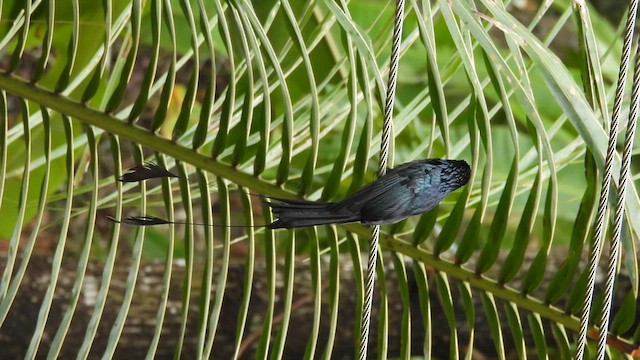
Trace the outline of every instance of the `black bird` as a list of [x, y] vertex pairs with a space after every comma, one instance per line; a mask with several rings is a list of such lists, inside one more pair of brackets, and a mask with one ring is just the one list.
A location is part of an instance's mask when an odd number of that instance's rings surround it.
[[414, 215], [423, 213], [432, 209], [446, 196], [467, 183], [472, 173], [467, 162], [463, 160], [425, 159], [406, 163], [389, 170], [385, 175], [366, 185], [345, 199], [339, 202], [320, 202], [272, 198], [278, 202], [267, 202], [278, 219], [266, 227], [273, 229], [305, 227], [314, 225], [359, 222], [370, 225], [377, 225], [395, 223]]

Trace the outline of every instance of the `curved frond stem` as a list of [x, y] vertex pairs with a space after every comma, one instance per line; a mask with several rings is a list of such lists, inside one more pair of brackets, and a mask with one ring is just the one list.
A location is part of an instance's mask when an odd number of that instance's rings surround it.
[[[75, 171], [74, 167], [73, 140], [73, 133], [70, 120], [64, 116], [65, 133], [67, 142], [66, 170], [66, 185], [67, 199], [65, 203], [64, 219], [61, 227], [59, 241], [54, 252], [51, 267], [51, 277], [39, 311], [38, 318], [27, 352], [24, 359], [35, 359], [39, 347], [43, 338], [44, 329], [50, 312], [52, 307], [55, 291], [58, 284], [65, 247], [69, 232], [71, 213], [73, 206], [73, 182]], [[24, 169], [28, 169], [27, 163]]]
[[[94, 71], [94, 75], [91, 79], [89, 84], [82, 95], [82, 103], [88, 102], [97, 92], [102, 78], [106, 70], [108, 61], [111, 59], [111, 46], [113, 27], [113, 5], [111, 1], [107, 0], [103, 0], [102, 2], [104, 14], [104, 35], [103, 48], [100, 55], [100, 62]], [[43, 66], [47, 65], [46, 64], [43, 59]]]
[[[155, 112], [151, 126], [151, 131], [167, 130], [162, 127], [167, 123], [167, 115], [176, 84], [176, 74], [179, 67], [177, 59], [177, 40], [175, 20], [170, 0], [163, 0], [163, 4], [161, 8], [162, 14], [170, 40], [170, 51], [168, 56], [170, 60], [169, 67], [165, 74], [160, 78], [163, 79], [159, 105]], [[186, 63], [188, 57], [183, 57]], [[162, 81], [157, 81], [159, 86]], [[135, 120], [130, 118], [129, 121]]]
[[33, 4], [32, 0], [26, 0], [24, 9], [25, 15], [24, 22], [22, 25], [22, 31], [19, 33], [17, 41], [8, 69], [10, 73], [16, 71], [20, 63], [20, 59], [21, 59], [25, 50], [26, 45], [30, 28], [31, 21], [31, 17], [35, 8]]
[[[127, 278], [125, 291], [123, 295], [122, 302], [110, 331], [106, 346], [102, 356], [103, 360], [111, 359], [114, 355], [125, 324], [125, 321], [130, 311], [136, 283], [139, 275], [146, 230], [143, 226], [137, 229], [136, 236], [131, 251], [131, 261]], [[142, 196], [139, 200], [140, 213], [146, 213], [147, 206], [146, 187], [146, 183], [142, 182], [137, 185]], [[132, 148], [133, 156], [138, 163], [141, 163], [142, 155], [142, 150], [140, 145], [134, 145]]]
[[283, 357], [287, 337], [289, 330], [290, 321], [292, 313], [293, 302], [295, 267], [295, 251], [296, 239], [295, 231], [291, 231], [288, 235], [284, 257], [283, 278], [284, 282], [283, 291], [283, 308], [282, 313], [278, 316], [281, 320], [281, 325], [276, 337], [274, 340], [272, 358], [279, 359]]
[[47, 9], [47, 28], [45, 36], [43, 37], [42, 48], [42, 53], [38, 62], [38, 64], [32, 76], [32, 82], [38, 82], [43, 74], [46, 67], [48, 63], [51, 51], [54, 36], [55, 20], [55, 8], [56, 8], [54, 0], [50, 0]]
[[184, 227], [184, 233], [183, 238], [185, 242], [185, 265], [186, 267], [182, 287], [181, 322], [180, 333], [174, 355], [174, 359], [179, 359], [183, 349], [187, 329], [187, 325], [190, 308], [192, 285], [194, 280], [195, 250], [195, 233], [194, 226], [190, 224], [194, 223], [193, 214], [193, 208], [191, 190], [187, 180], [185, 163], [177, 162], [176, 167], [178, 171], [180, 186], [180, 193], [187, 224]]
[[287, 0], [281, 2], [287, 20], [293, 33], [292, 37], [305, 66], [305, 70], [310, 91], [311, 109], [308, 129], [310, 134], [311, 144], [310, 152], [305, 166], [301, 176], [301, 181], [299, 187], [299, 192], [303, 194], [307, 193], [311, 187], [315, 169], [317, 165], [317, 161], [319, 148], [319, 135], [320, 121], [319, 117], [320, 107], [319, 102], [318, 89], [311, 60], [309, 56], [309, 51], [305, 43], [300, 27], [297, 22], [291, 6]]
[[315, 359], [318, 350], [318, 346], [322, 308], [322, 272], [320, 266], [320, 247], [318, 233], [316, 226], [305, 230], [311, 240], [309, 257], [311, 277], [311, 289], [313, 296], [313, 307], [314, 311], [311, 321], [312, 325], [305, 349], [304, 354], [304, 359]]
[[[221, 313], [225, 291], [227, 287], [229, 262], [230, 262], [231, 246], [231, 235], [229, 225], [231, 225], [230, 212], [230, 203], [228, 187], [223, 179], [217, 177], [216, 181], [218, 188], [221, 217], [222, 215], [221, 224], [223, 225], [221, 238], [222, 242], [222, 252], [220, 262], [220, 270], [216, 280], [215, 290], [215, 296], [210, 308], [202, 308], [206, 312], [210, 311], [209, 322], [201, 324], [202, 329], [206, 329], [209, 334], [209, 337], [204, 345], [201, 357], [205, 359], [210, 358]], [[253, 243], [253, 229], [249, 229], [248, 235], [251, 243]], [[213, 249], [211, 247], [209, 256], [213, 257]], [[250, 217], [247, 217], [248, 224], [252, 225]], [[243, 322], [239, 327], [239, 331], [244, 326]], [[239, 315], [238, 319], [239, 321], [244, 318]], [[240, 343], [240, 338], [238, 338], [236, 343]], [[244, 208], [251, 210], [250, 206]], [[213, 262], [213, 258], [209, 261]]]
[[[99, 189], [98, 184], [99, 177], [98, 166], [99, 161], [96, 140], [93, 130], [89, 127], [84, 131], [87, 133], [89, 150], [91, 161], [89, 165], [93, 192], [92, 190], [88, 212], [88, 216], [81, 253], [79, 257], [74, 281], [68, 306], [61, 321], [46, 359], [58, 359], [64, 341], [67, 336], [69, 328], [77, 307], [81, 294], [87, 268], [89, 262], [91, 246], [94, 239], [94, 234], [96, 221], [98, 197], [98, 193]], [[41, 110], [46, 112], [46, 109]]]
[[79, 37], [79, 0], [72, 0], [71, 2], [73, 18], [71, 38], [69, 40], [66, 63], [62, 73], [57, 80], [55, 87], [55, 92], [59, 93], [65, 90], [68, 86], [70, 84], [72, 72], [75, 68], [77, 55], [78, 55]]
[[[96, 296], [96, 301], [93, 309], [91, 318], [89, 319], [84, 339], [79, 349], [77, 359], [87, 359], [97, 332], [104, 309], [106, 304], [112, 277], [114, 273], [116, 255], [119, 243], [118, 239], [120, 232], [120, 223], [114, 223], [109, 243], [110, 245], [104, 263], [104, 268], [100, 283], [101, 284]], [[122, 172], [121, 153], [121, 149], [119, 141], [117, 137], [109, 135], [110, 145], [110, 151], [112, 155], [114, 171], [118, 175]], [[122, 215], [122, 193], [123, 195], [122, 183], [114, 178], [116, 199], [114, 210], [114, 214], [119, 217]]]
[[340, 278], [339, 263], [339, 241], [337, 232], [335, 227], [330, 227], [328, 231], [330, 232], [330, 239], [329, 250], [330, 254], [329, 273], [329, 294], [330, 314], [329, 316], [331, 325], [329, 330], [327, 343], [324, 351], [322, 355], [322, 359], [331, 359], [331, 357], [336, 336], [339, 317], [338, 318], [339, 310]]
[[[9, 266], [5, 268], [2, 281], [3, 286], [0, 298], [0, 326], [4, 323], [12, 303], [14, 301], [28, 265], [40, 230], [42, 219], [45, 212], [47, 190], [49, 185], [50, 169], [48, 161], [45, 169], [45, 173], [40, 191], [40, 196], [34, 228], [29, 238], [24, 245], [22, 256], [23, 259], [10, 284], [8, 289], [5, 288], [6, 284], [5, 277], [10, 277]], [[41, 109], [43, 112], [43, 120], [45, 135], [45, 155], [49, 160], [50, 156], [51, 138], [50, 119], [46, 109]], [[6, 144], [3, 144], [2, 169], [2, 175], [0, 175], [3, 183], [0, 186], [4, 186], [4, 178], [6, 162]], [[15, 262], [17, 253], [10, 257], [8, 262]], [[0, 194], [0, 205], [2, 200], [2, 194]], [[3, 96], [1, 101], [7, 100]], [[6, 127], [6, 118], [5, 116], [4, 124]], [[3, 103], [0, 107], [5, 107]], [[27, 168], [25, 163], [25, 169]]]
[[128, 53], [117, 83], [114, 90], [109, 99], [106, 105], [105, 111], [110, 113], [116, 110], [120, 105], [126, 93], [127, 87], [133, 73], [140, 46], [140, 36], [142, 5], [140, 0], [133, 0], [131, 10], [131, 16], [130, 20], [131, 24], [131, 30], [130, 45], [125, 48]]
[[[236, 359], [240, 358], [243, 352], [249, 345], [249, 344], [242, 341], [247, 324], [247, 319], [253, 287], [253, 282], [256, 254], [254, 231], [250, 227], [247, 236], [247, 254], [245, 260], [245, 269], [244, 278], [243, 295], [237, 318], [236, 332], [235, 336], [236, 342], [233, 358]], [[248, 224], [252, 224], [251, 204], [250, 197], [246, 192], [241, 191], [242, 200], [245, 205], [245, 218]], [[273, 241], [274, 231], [266, 231], [265, 240], [269, 242]], [[271, 220], [268, 212], [265, 216], [266, 220]]]
[[[29, 181], [31, 173], [27, 164], [29, 164], [32, 154], [31, 129], [30, 131], [27, 121], [23, 121], [25, 154], [25, 164], [23, 168], [19, 199], [19, 210], [8, 247], [7, 256], [7, 264], [4, 269], [0, 281], [0, 298], [2, 301], [0, 304], [0, 324], [3, 323], [10, 306], [11, 300], [7, 295], [9, 287], [12, 283], [11, 279], [17, 259], [19, 241], [22, 235], [23, 226], [27, 205], [26, 207], [29, 191]], [[28, 118], [28, 103], [25, 101], [20, 101], [19, 105], [23, 117]], [[12, 286], [18, 286], [18, 283]]]
[[[152, 339], [147, 352], [146, 359], [150, 360], [156, 357], [156, 353], [162, 332], [163, 326], [168, 308], [168, 304], [172, 270], [174, 263], [174, 254], [176, 235], [174, 224], [170, 223], [167, 238], [166, 254], [164, 266], [165, 270], [163, 275], [162, 284], [162, 293], [158, 295], [160, 299], [156, 313], [155, 328]], [[173, 194], [171, 188], [169, 178], [162, 178], [162, 190], [167, 220], [171, 222], [175, 221]], [[165, 167], [166, 163], [164, 156], [156, 153], [156, 157], [159, 165]], [[207, 227], [203, 230], [207, 232], [211, 230]]]
[[[208, 334], [210, 316], [211, 298], [214, 291], [213, 281], [214, 265], [215, 261], [214, 256], [215, 245], [213, 228], [210, 226], [205, 226], [203, 230], [204, 232], [205, 251], [204, 269], [202, 274], [201, 283], [199, 318], [198, 330], [199, 334], [198, 339], [198, 349], [202, 350], [201, 358], [209, 358], [209, 354], [206, 353], [206, 346], [209, 340], [213, 341], [216, 333], [210, 332]], [[212, 203], [207, 173], [199, 169], [197, 172], [201, 203], [201, 214], [204, 224], [213, 225]]]
[[281, 159], [277, 174], [277, 183], [282, 184], [288, 179], [291, 160], [293, 144], [293, 134], [294, 130], [293, 123], [293, 107], [287, 82], [281, 65], [271, 43], [268, 38], [264, 27], [260, 22], [247, 0], [237, 2], [240, 12], [246, 15], [258, 37], [269, 59], [279, 81], [279, 85], [281, 89], [284, 108], [284, 114], [282, 143], [283, 155]]
[[140, 92], [137, 97], [129, 112], [128, 120], [132, 124], [138, 116], [142, 113], [147, 103], [149, 97], [149, 93], [153, 90], [152, 83], [155, 77], [159, 58], [160, 46], [161, 23], [163, 0], [152, 0], [150, 6], [150, 15], [152, 43], [150, 47], [151, 51], [149, 62], [144, 77], [140, 86]]
[[190, 59], [194, 65], [191, 72], [190, 79], [188, 83], [185, 95], [182, 101], [181, 109], [172, 132], [172, 138], [175, 140], [180, 138], [186, 130], [189, 124], [191, 114], [193, 110], [196, 98], [196, 94], [198, 86], [200, 70], [200, 55], [199, 46], [200, 42], [193, 12], [190, 1], [182, 0], [180, 3], [182, 11], [188, 22], [191, 38], [191, 49], [193, 53]]
[[234, 146], [232, 164], [234, 167], [241, 162], [244, 156], [247, 145], [247, 140], [250, 135], [250, 131], [253, 120], [254, 96], [254, 90], [255, 86], [253, 64], [251, 60], [252, 53], [249, 47], [248, 36], [251, 31], [249, 26], [241, 26], [242, 22], [238, 14], [238, 10], [232, 7], [230, 11], [238, 27], [237, 32], [240, 36], [241, 49], [244, 55], [246, 67], [246, 85], [247, 90], [244, 97], [243, 106], [241, 114], [241, 121], [238, 125], [244, 129], [242, 131], [243, 135]]
[[202, 103], [202, 107], [197, 127], [195, 130], [193, 142], [193, 148], [196, 149], [201, 146], [206, 137], [206, 132], [210, 120], [213, 114], [213, 107], [215, 103], [215, 95], [217, 84], [216, 58], [211, 26], [210, 26], [204, 0], [198, 0], [198, 8], [200, 15], [200, 25], [201, 31], [204, 35], [209, 63], [209, 76], [206, 80], [207, 85], [205, 93], [205, 98]]

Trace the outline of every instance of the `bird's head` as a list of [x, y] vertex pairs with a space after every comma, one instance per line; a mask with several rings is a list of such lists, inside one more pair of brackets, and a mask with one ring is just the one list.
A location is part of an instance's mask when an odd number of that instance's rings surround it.
[[465, 185], [469, 181], [471, 174], [471, 170], [469, 164], [463, 160], [445, 160], [441, 169], [441, 191], [449, 193]]

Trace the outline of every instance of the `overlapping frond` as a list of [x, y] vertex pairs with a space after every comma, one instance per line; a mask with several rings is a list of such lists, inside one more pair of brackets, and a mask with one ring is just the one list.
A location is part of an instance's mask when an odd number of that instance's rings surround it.
[[[3, 1], [0, 16], [0, 270], [0, 339], [10, 336], [36, 273], [47, 281], [29, 297], [34, 315], [12, 354], [32, 358], [37, 356], [118, 357], [125, 351], [145, 356], [221, 357], [351, 357], [357, 345], [364, 292], [363, 260], [370, 231], [359, 223], [279, 232], [259, 227], [273, 220], [258, 195], [328, 200], [341, 198], [375, 177], [383, 127], [381, 123], [393, 24], [393, 3], [369, 1], [295, 1], [77, 0], [67, 2]], [[565, 1], [546, 2], [535, 9], [487, 1], [411, 1], [406, 4], [395, 105], [392, 164], [428, 157], [466, 159], [474, 175], [466, 187], [450, 196], [434, 211], [382, 229], [370, 353], [403, 358], [413, 354], [460, 357], [481, 351], [491, 357], [573, 357], [587, 277], [585, 269], [607, 144], [607, 136], [622, 39], [617, 30], [584, 4], [573, 7]], [[631, 355], [637, 345], [637, 258], [634, 244], [640, 229], [640, 200], [635, 186], [628, 187], [624, 204], [623, 249], [608, 348]], [[621, 156], [612, 160], [616, 185]], [[632, 166], [630, 185], [637, 183], [637, 168]], [[155, 292], [140, 289], [150, 282], [158, 285]], [[597, 295], [593, 315], [601, 312]]]

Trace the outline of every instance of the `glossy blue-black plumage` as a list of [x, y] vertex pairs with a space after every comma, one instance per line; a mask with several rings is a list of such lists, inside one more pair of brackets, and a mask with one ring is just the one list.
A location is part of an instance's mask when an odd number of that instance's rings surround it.
[[387, 174], [368, 184], [340, 202], [318, 202], [298, 200], [279, 199], [275, 202], [267, 202], [278, 219], [267, 226], [271, 228], [293, 228], [325, 224], [356, 222], [373, 225], [395, 223], [408, 217], [431, 210], [447, 195], [467, 183], [471, 173], [469, 165], [464, 160], [425, 159], [402, 164], [388, 171]]

